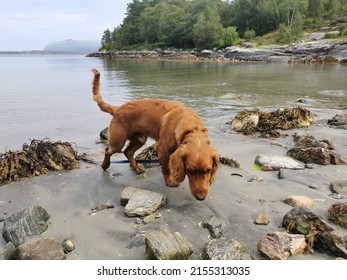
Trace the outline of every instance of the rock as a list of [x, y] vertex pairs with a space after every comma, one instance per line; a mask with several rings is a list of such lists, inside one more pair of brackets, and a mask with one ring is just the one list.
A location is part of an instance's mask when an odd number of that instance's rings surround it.
[[257, 248], [261, 254], [265, 256], [271, 260], [285, 260], [294, 255], [300, 254], [304, 253], [307, 247], [306, 239], [304, 235], [292, 234], [287, 233], [283, 232], [273, 232], [275, 233], [270, 233], [265, 236], [261, 238], [257, 245]]
[[329, 125], [338, 128], [347, 129], [347, 112], [343, 112], [345, 113], [335, 115], [333, 118], [328, 120], [327, 123]]
[[301, 207], [309, 209], [311, 209], [315, 207], [315, 203], [313, 199], [303, 196], [291, 195], [287, 197], [283, 202], [292, 206], [293, 207]]
[[220, 155], [219, 156], [219, 162], [222, 164], [235, 168], [239, 168], [240, 166], [240, 165], [237, 161], [232, 158]]
[[303, 169], [305, 168], [304, 164], [286, 156], [272, 155], [266, 154], [262, 154], [257, 156], [255, 160], [255, 164], [259, 165], [263, 171], [274, 171], [279, 170], [283, 168], [292, 169]]
[[282, 226], [292, 233], [298, 234], [309, 235], [315, 232], [323, 232], [327, 231], [328, 232], [333, 231], [333, 228], [328, 225], [324, 222], [315, 214], [308, 209], [299, 207], [295, 207], [287, 213], [284, 217], [282, 222]]
[[242, 132], [245, 134], [250, 134], [256, 131], [259, 121], [259, 115], [258, 111], [242, 111], [236, 115], [231, 124], [231, 128], [235, 131], [238, 132]]
[[48, 226], [46, 222], [50, 217], [46, 210], [40, 206], [32, 206], [24, 210], [18, 212], [5, 219], [2, 234], [6, 242], [12, 242], [16, 247], [24, 242], [26, 236], [31, 236], [40, 234], [46, 230]]
[[347, 181], [334, 181], [330, 183], [330, 190], [334, 193], [342, 194], [347, 195]]
[[108, 140], [108, 127], [107, 127], [101, 131], [100, 134], [100, 139], [103, 140]]
[[46, 140], [32, 140], [30, 145], [26, 144], [23, 145], [23, 149], [18, 151], [10, 151], [0, 155], [0, 184], [15, 181], [25, 177], [31, 177], [46, 174], [50, 170], [54, 171], [63, 170], [71, 170], [80, 167], [79, 160], [76, 152], [70, 143], [57, 142], [53, 142]]
[[4, 254], [4, 260], [10, 260], [14, 259], [15, 251], [16, 248], [15, 247], [13, 243], [12, 242], [8, 242], [5, 247]]
[[17, 247], [15, 251], [15, 259], [20, 260], [65, 260], [66, 256], [60, 243], [56, 239], [52, 238], [43, 238], [39, 237], [25, 242]]
[[144, 223], [147, 224], [156, 220], [158, 216], [155, 214], [151, 214], [149, 215], [144, 217], [143, 220]]
[[108, 202], [98, 205], [90, 210], [92, 211], [90, 212], [94, 213], [102, 211], [102, 210], [114, 208], [114, 205], [110, 202], [108, 200]]
[[309, 210], [304, 208], [294, 208], [283, 217], [282, 226], [286, 228], [289, 232], [294, 233], [305, 234], [308, 244], [308, 249], [315, 248], [329, 254], [333, 254], [334, 256], [347, 258], [346, 241], [335, 232], [332, 227], [331, 227], [324, 222], [316, 215]]
[[131, 197], [135, 192], [139, 190], [137, 187], [127, 187], [122, 191], [120, 201], [121, 206], [126, 206], [126, 205]]
[[213, 238], [219, 238], [222, 234], [222, 221], [217, 218], [218, 217], [212, 216], [208, 219], [209, 220], [203, 222], [202, 225], [203, 228], [207, 228]]
[[[157, 211], [161, 207], [166, 204], [166, 198], [161, 194], [149, 191], [138, 189], [135, 192], [134, 189], [126, 190], [127, 188], [122, 192], [132, 193], [124, 209], [125, 214], [130, 217], [140, 216], [141, 217], [147, 216]], [[120, 199], [124, 201], [124, 197], [122, 194]]]
[[275, 111], [269, 112], [262, 112], [258, 110], [248, 110], [240, 111], [234, 118], [231, 123], [232, 129], [238, 132], [242, 132], [245, 134], [250, 134], [254, 132], [266, 132], [278, 129], [286, 130], [294, 128], [303, 127], [307, 127], [312, 123], [313, 119], [313, 113], [307, 109], [300, 107], [295, 108], [281, 108]]
[[213, 260], [242, 260], [244, 255], [245, 251], [244, 247], [237, 241], [233, 239], [227, 239], [223, 237], [216, 239], [212, 239], [208, 244], [204, 252], [203, 257], [204, 259]]
[[67, 254], [75, 250], [75, 245], [73, 241], [69, 239], [67, 239], [63, 241], [62, 244], [63, 249], [66, 254]]
[[315, 248], [323, 252], [333, 255], [337, 257], [347, 258], [347, 252], [346, 241], [340, 236], [333, 231], [331, 232], [322, 232], [318, 235], [317, 236], [314, 245]]
[[254, 221], [255, 224], [260, 225], [268, 225], [270, 222], [268, 213], [267, 213], [263, 211], [259, 213], [258, 213]]
[[333, 151], [319, 147], [303, 148], [295, 147], [289, 150], [288, 149], [287, 155], [293, 158], [303, 162], [306, 163], [313, 163], [321, 165], [330, 165], [328, 164], [338, 165], [345, 164], [345, 162], [339, 154]]
[[334, 223], [339, 225], [344, 228], [347, 229], [347, 203], [334, 203], [328, 210], [328, 219]]
[[314, 136], [306, 134], [304, 135], [300, 135], [296, 133], [294, 135], [294, 139], [295, 147], [305, 148], [318, 147], [331, 150], [334, 149], [334, 145], [332, 142], [332, 141], [324, 139], [322, 140], [316, 140]]
[[145, 239], [146, 245], [146, 259], [169, 260], [183, 260], [188, 259], [193, 252], [193, 247], [186, 239], [182, 237], [180, 233], [176, 232], [172, 233], [165, 229], [164, 230], [154, 231], [147, 234]]
[[294, 136], [295, 147], [287, 151], [287, 155], [290, 156], [307, 164], [317, 164], [324, 165], [333, 164], [337, 165], [340, 164], [344, 164], [345, 162], [340, 155], [333, 151], [335, 145], [329, 140], [317, 140], [311, 135], [305, 135], [301, 136], [296, 134]]

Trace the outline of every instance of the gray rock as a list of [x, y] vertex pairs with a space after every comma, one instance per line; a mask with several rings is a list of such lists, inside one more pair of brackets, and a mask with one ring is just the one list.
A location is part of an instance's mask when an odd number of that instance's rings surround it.
[[229, 239], [229, 240], [223, 237], [222, 237], [218, 239], [212, 239], [208, 244], [205, 250], [203, 258], [207, 259], [212, 260], [242, 260], [244, 255], [245, 251], [244, 247], [237, 241], [233, 239]]
[[266, 154], [262, 154], [257, 156], [254, 163], [260, 165], [262, 170], [265, 171], [274, 171], [279, 170], [283, 168], [290, 169], [303, 169], [305, 168], [304, 164], [291, 158], [287, 156], [272, 155]]
[[307, 247], [306, 239], [304, 235], [291, 234], [284, 232], [273, 232], [275, 233], [270, 233], [265, 236], [261, 238], [257, 245], [257, 248], [261, 254], [265, 256], [271, 260], [285, 260], [294, 255], [304, 253]]
[[40, 206], [32, 206], [24, 210], [18, 212], [5, 219], [2, 234], [4, 239], [8, 242], [12, 242], [16, 247], [24, 242], [26, 236], [31, 236], [40, 234], [46, 230], [48, 226], [46, 222], [50, 217], [46, 210]]
[[333, 193], [337, 193], [347, 195], [347, 181], [334, 181], [330, 183], [330, 189]]
[[[166, 204], [166, 200], [165, 196], [161, 195], [161, 194], [149, 191], [139, 189], [135, 190], [133, 188], [129, 190], [125, 189], [124, 191], [131, 194], [129, 199], [124, 209], [125, 214], [130, 217], [134, 217], [138, 216], [142, 217], [147, 216], [155, 212], [161, 207]], [[123, 199], [124, 202], [124, 195], [122, 195]]]
[[56, 239], [52, 238], [43, 238], [39, 237], [25, 242], [17, 247], [15, 251], [15, 259], [20, 260], [65, 260], [66, 256], [61, 245]]
[[4, 260], [10, 260], [14, 259], [15, 249], [16, 249], [13, 243], [12, 242], [8, 242], [5, 247], [4, 254]]
[[180, 233], [176, 232], [172, 233], [165, 229], [164, 230], [149, 232], [151, 233], [146, 234], [146, 259], [169, 260], [181, 260], [188, 259], [193, 252], [193, 246], [186, 239], [182, 237]]

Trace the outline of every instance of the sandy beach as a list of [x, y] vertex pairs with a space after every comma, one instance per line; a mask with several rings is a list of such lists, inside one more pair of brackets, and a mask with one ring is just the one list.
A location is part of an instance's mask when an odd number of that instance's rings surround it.
[[[204, 201], [196, 201], [190, 193], [187, 179], [177, 188], [166, 187], [159, 167], [149, 168], [144, 175], [136, 175], [127, 164], [114, 164], [105, 172], [97, 165], [81, 162], [81, 169], [59, 172], [50, 172], [46, 175], [14, 182], [0, 187], [0, 231], [3, 226], [3, 219], [18, 211], [34, 205], [42, 205], [51, 217], [48, 221], [49, 227], [41, 236], [54, 237], [60, 241], [70, 239], [74, 241], [76, 249], [67, 255], [67, 259], [95, 260], [100, 259], [145, 259], [145, 245], [140, 240], [142, 235], [155, 230], [164, 229], [180, 233], [195, 247], [190, 259], [199, 259], [211, 238], [209, 231], [200, 224], [213, 215], [222, 221], [222, 236], [228, 239], [236, 239], [244, 248], [251, 259], [264, 259], [257, 249], [257, 242], [269, 232], [286, 231], [281, 225], [283, 217], [292, 207], [282, 202], [289, 195], [300, 195], [312, 198], [316, 205], [311, 211], [319, 216], [342, 236], [346, 236], [346, 230], [328, 221], [327, 209], [336, 202], [347, 202], [346, 198], [336, 200], [332, 197], [329, 187], [330, 182], [347, 179], [347, 165], [320, 166], [314, 169], [288, 170], [284, 179], [278, 179], [278, 171], [265, 172], [255, 168], [254, 159], [259, 154], [285, 155], [287, 150], [293, 146], [293, 133], [310, 134], [319, 139], [329, 139], [334, 143], [336, 152], [347, 158], [346, 130], [333, 128], [326, 125], [326, 119], [332, 117], [331, 113], [320, 110], [315, 117], [315, 121], [310, 127], [286, 131], [288, 136], [271, 140], [237, 133], [231, 130], [229, 125], [222, 122], [220, 126], [209, 131], [211, 140], [221, 155], [231, 157], [240, 163], [240, 168], [233, 168], [220, 164], [216, 182], [210, 189], [209, 197]], [[120, 205], [120, 197], [122, 189], [131, 186], [160, 193], [167, 198], [167, 204], [158, 210], [162, 217], [148, 224], [138, 224], [137, 219], [125, 216], [124, 207]], [[300, 254], [290, 259], [336, 259], [324, 253], [315, 252], [311, 254]], [[263, 210], [268, 213], [271, 222], [267, 225], [257, 225], [253, 222], [257, 214]], [[103, 157], [103, 144], [95, 144], [95, 153], [88, 156], [99, 162]], [[109, 202], [115, 207], [93, 213], [91, 209]], [[0, 259], [3, 258], [6, 242], [0, 237]], [[117, 154], [113, 159], [124, 159], [123, 154]], [[248, 180], [254, 178], [258, 180]]]

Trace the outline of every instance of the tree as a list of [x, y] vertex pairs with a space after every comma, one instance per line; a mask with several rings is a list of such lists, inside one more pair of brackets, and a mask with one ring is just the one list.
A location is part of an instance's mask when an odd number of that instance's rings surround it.
[[223, 33], [223, 45], [225, 46], [229, 46], [234, 45], [237, 40], [239, 39], [239, 35], [237, 31], [236, 32], [236, 27], [226, 27], [228, 28], [224, 28]]
[[111, 47], [112, 40], [111, 37], [111, 33], [109, 29], [106, 29], [103, 34], [101, 42], [101, 48], [104, 49], [109, 50]]
[[200, 48], [212, 48], [223, 44], [222, 40], [223, 28], [222, 24], [220, 22], [220, 18], [218, 14], [211, 7], [207, 7], [204, 12], [199, 13], [197, 20], [193, 27], [193, 38], [195, 47]]

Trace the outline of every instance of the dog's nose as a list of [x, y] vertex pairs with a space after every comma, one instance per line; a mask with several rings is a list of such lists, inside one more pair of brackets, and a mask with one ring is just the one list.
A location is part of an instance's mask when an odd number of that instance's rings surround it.
[[197, 193], [195, 196], [196, 199], [200, 201], [205, 200], [206, 196], [202, 193]]

